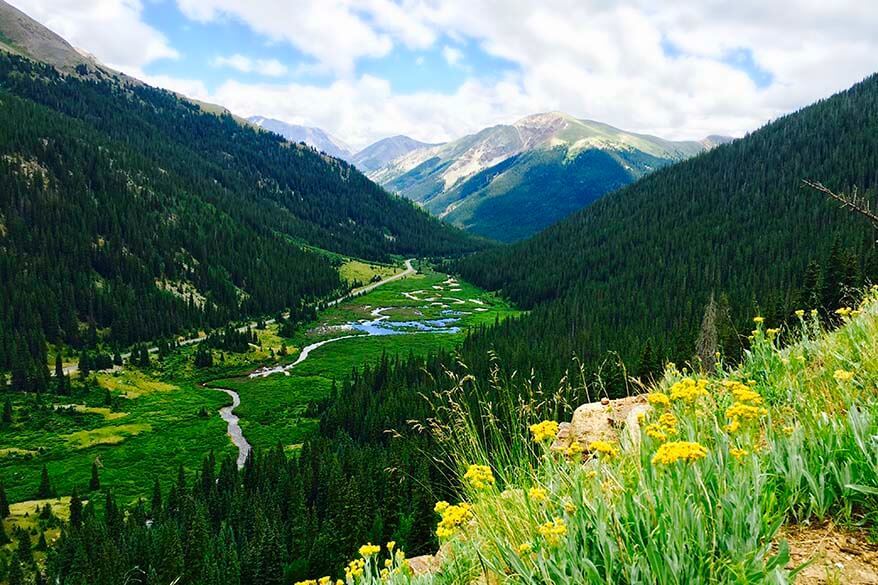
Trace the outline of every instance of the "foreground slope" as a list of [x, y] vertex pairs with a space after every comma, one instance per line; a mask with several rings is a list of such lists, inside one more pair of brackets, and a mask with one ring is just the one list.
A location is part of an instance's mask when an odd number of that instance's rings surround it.
[[[710, 296], [727, 295], [734, 323], [742, 333], [750, 329], [741, 319], [757, 302], [775, 322], [787, 318], [794, 309], [819, 307], [834, 311], [845, 289], [866, 277], [878, 277], [873, 233], [867, 224], [801, 185], [804, 178], [819, 180], [839, 191], [859, 190], [873, 197], [878, 185], [878, 76], [873, 76], [844, 92], [774, 122], [744, 138], [655, 173], [599, 201], [527, 241], [508, 248], [478, 254], [461, 262], [458, 267], [463, 276], [489, 288], [501, 289], [515, 302], [535, 310], [533, 315], [484, 341], [509, 346], [514, 338], [553, 340], [547, 347], [536, 347], [532, 361], [541, 364], [562, 353], [600, 361], [605, 350], [616, 350], [633, 366], [650, 338], [657, 354], [685, 360], [692, 356], [698, 326]], [[812, 260], [822, 265], [806, 270]]]
[[[429, 585], [458, 572], [458, 582], [478, 582], [515, 583], [843, 583], [873, 584], [878, 573], [878, 548], [874, 541], [878, 508], [878, 289], [874, 286], [864, 302], [833, 320], [842, 327], [828, 334], [807, 312], [778, 333], [793, 342], [785, 348], [757, 316], [751, 351], [739, 367], [720, 367], [714, 376], [691, 375], [669, 363], [661, 380], [646, 395], [611, 403], [609, 409], [596, 402], [577, 410], [571, 427], [561, 428], [550, 409], [534, 400], [507, 411], [502, 404], [483, 403], [475, 410], [448, 408], [440, 426], [455, 431], [445, 433], [445, 454], [457, 468], [464, 490], [461, 499], [438, 503], [442, 574], [416, 582]], [[359, 584], [377, 583], [377, 567], [367, 559], [368, 569]], [[830, 533], [839, 534], [840, 549], [834, 538], [818, 540]]]
[[528, 236], [588, 204], [607, 192], [617, 189], [658, 168], [700, 153], [722, 139], [715, 138], [699, 142], [673, 142], [654, 137], [626, 132], [601, 123], [578, 119], [563, 113], [553, 112], [529, 116], [509, 125], [499, 125], [445, 144], [416, 150], [370, 172], [369, 176], [389, 189], [415, 201], [435, 215], [478, 234], [505, 241], [514, 241]]
[[380, 260], [395, 254], [448, 254], [477, 246], [469, 237], [429, 217], [410, 203], [390, 195], [347, 164], [270, 134], [242, 126], [228, 115], [214, 116], [164, 90], [112, 78], [98, 68], [71, 74], [23, 58], [0, 54], [0, 182], [0, 244], [3, 248], [0, 365], [4, 370], [33, 359], [36, 370], [26, 373], [35, 385], [43, 376], [42, 338], [79, 345], [106, 338], [118, 345], [168, 334], [185, 327], [212, 325], [246, 314], [271, 312], [329, 294], [342, 285], [328, 259], [301, 250], [304, 243], [345, 254]]

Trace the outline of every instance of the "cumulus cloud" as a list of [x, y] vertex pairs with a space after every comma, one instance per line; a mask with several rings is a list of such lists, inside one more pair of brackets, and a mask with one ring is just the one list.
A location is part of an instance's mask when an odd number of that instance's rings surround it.
[[79, 0], [9, 0], [13, 5], [60, 35], [76, 47], [87, 50], [108, 66], [127, 72], [140, 68], [154, 61], [167, 58], [175, 59], [180, 56], [161, 32], [143, 22], [141, 17], [142, 3], [138, 0], [90, 0], [86, 2]]
[[287, 66], [275, 59], [253, 59], [240, 54], [234, 54], [229, 56], [220, 56], [213, 59], [212, 64], [216, 67], [228, 67], [244, 73], [256, 73], [264, 76], [273, 77], [281, 77], [287, 75], [288, 71]]
[[[285, 18], [282, 0], [258, 0], [244, 4], [228, 0], [178, 0], [184, 11], [201, 20], [232, 16], [270, 37], [299, 47], [338, 73], [337, 81], [327, 86], [251, 86], [229, 83], [216, 92], [214, 97], [240, 112], [304, 118], [358, 144], [396, 132], [407, 132], [426, 140], [441, 140], [535, 111], [561, 110], [633, 130], [654, 133], [671, 138], [698, 138], [711, 133], [740, 135], [777, 116], [846, 87], [872, 72], [878, 45], [878, 12], [861, 2], [842, 0], [831, 3], [803, 0], [778, 3], [744, 0], [731, 4], [718, 0], [693, 0], [661, 5], [645, 0], [552, 0], [537, 4], [524, 0], [405, 0], [400, 4], [378, 0], [321, 2], [318, 9], [306, 1], [294, 17]], [[473, 77], [452, 93], [417, 92], [398, 94], [375, 78], [352, 78], [357, 59], [388, 53], [394, 42], [421, 48], [433, 46], [442, 37], [472, 42], [485, 52], [513, 63], [516, 73], [489, 83]], [[774, 82], [764, 88], [728, 56], [747, 50], [754, 65]], [[459, 65], [466, 55], [454, 46], [443, 45], [439, 52], [449, 64]], [[332, 43], [312, 43], [315, 36], [334, 39]]]
[[[878, 44], [878, 9], [863, 0], [789, 0], [785, 2], [704, 0], [657, 3], [651, 0], [543, 0], [327, 0], [175, 0], [185, 17], [202, 23], [235, 20], [264, 38], [268, 45], [288, 44], [308, 57], [307, 63], [289, 63], [291, 79], [301, 72], [329, 75], [325, 84], [227, 82], [209, 91], [195, 80], [153, 79], [173, 88], [190, 87], [198, 98], [219, 102], [241, 115], [260, 114], [320, 126], [356, 145], [401, 132], [426, 141], [444, 140], [538, 111], [560, 110], [627, 129], [674, 138], [699, 138], [712, 133], [741, 135], [773, 118], [846, 88], [874, 71]], [[142, 66], [154, 59], [176, 55], [159, 34], [138, 20], [139, 0], [95, 0], [85, 9], [78, 0], [12, 0], [41, 10], [32, 14], [110, 64], [124, 62]], [[452, 91], [397, 91], [388, 80], [360, 73], [360, 61], [385, 57], [401, 46], [417, 52], [416, 62], [431, 51], [455, 66], [474, 63], [471, 51], [480, 51], [510, 64], [497, 72], [464, 67], [466, 79]], [[233, 54], [224, 65], [244, 71], [258, 71], [256, 61]], [[762, 80], [750, 78], [748, 66], [764, 74]]]

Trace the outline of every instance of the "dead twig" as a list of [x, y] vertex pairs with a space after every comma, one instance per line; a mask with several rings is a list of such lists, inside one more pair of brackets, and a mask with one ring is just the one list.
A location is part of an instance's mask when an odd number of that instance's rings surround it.
[[863, 216], [870, 221], [875, 229], [878, 229], [878, 215], [872, 210], [868, 201], [863, 197], [859, 196], [856, 187], [851, 195], [836, 193], [819, 182], [803, 179], [803, 184], [822, 193], [841, 204], [843, 208], [850, 210]]

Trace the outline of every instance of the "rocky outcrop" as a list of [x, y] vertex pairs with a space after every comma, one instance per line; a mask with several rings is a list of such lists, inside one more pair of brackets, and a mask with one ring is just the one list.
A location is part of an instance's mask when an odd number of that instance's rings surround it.
[[553, 451], [566, 452], [575, 441], [587, 452], [591, 443], [595, 441], [604, 441], [621, 444], [622, 449], [630, 449], [640, 444], [640, 416], [649, 411], [650, 407], [643, 395], [614, 400], [605, 399], [601, 401], [581, 405], [575, 410], [570, 423], [561, 423], [557, 437], [552, 446]]

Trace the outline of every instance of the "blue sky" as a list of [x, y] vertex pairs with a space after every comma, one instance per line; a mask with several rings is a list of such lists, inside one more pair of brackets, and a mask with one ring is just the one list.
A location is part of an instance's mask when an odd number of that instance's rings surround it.
[[878, 12], [865, 3], [853, 0], [819, 3], [812, 0], [759, 1], [683, 0], [664, 3], [642, 0], [309, 0], [10, 0], [16, 6], [109, 65], [151, 83], [225, 106], [238, 115], [262, 115], [323, 128], [357, 148], [388, 135], [405, 134], [424, 141], [444, 141], [538, 112], [554, 110], [672, 139], [696, 139], [711, 134], [741, 135], [776, 117], [847, 87], [874, 71], [878, 42]]

